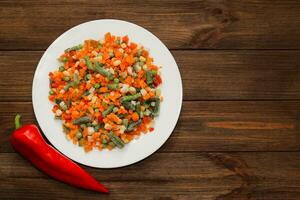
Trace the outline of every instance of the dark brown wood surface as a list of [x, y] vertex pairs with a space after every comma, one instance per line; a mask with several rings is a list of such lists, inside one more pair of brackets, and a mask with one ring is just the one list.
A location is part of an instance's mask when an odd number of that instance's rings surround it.
[[[0, 199], [139, 199], [152, 200], [202, 199], [206, 200], [249, 199], [300, 200], [300, 1], [296, 0], [276, 1], [272, 0], [252, 0], [242, 1], [232, 0], [180, 1], [174, 0], [156, 1], [9, 1], [0, 1], [0, 188]], [[130, 21], [145, 27], [159, 37], [168, 47], [178, 63], [183, 82], [184, 100], [181, 114], [175, 130], [164, 146], [148, 158], [140, 162], [127, 167], [105, 170], [82, 166], [91, 174], [111, 189], [109, 196], [71, 187], [56, 181], [43, 174], [13, 150], [9, 143], [9, 137], [13, 129], [13, 118], [16, 113], [22, 113], [25, 123], [37, 123], [32, 109], [31, 94], [32, 78], [37, 64], [43, 53], [53, 40], [69, 28], [84, 22], [104, 18], [115, 18]]]

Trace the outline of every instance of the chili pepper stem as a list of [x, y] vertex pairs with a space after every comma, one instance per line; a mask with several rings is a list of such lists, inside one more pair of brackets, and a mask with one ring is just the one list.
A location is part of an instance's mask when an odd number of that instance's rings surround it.
[[22, 126], [21, 121], [21, 115], [19, 114], [18, 113], [15, 117], [15, 129], [18, 129]]

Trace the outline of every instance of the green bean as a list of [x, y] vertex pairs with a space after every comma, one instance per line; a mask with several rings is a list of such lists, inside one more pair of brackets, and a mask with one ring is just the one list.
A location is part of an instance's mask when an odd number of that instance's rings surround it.
[[110, 145], [113, 149], [116, 145], [114, 144], [116, 143], [110, 142], [107, 144]]
[[121, 119], [125, 117], [125, 114], [118, 114], [117, 116]]
[[[122, 140], [111, 131], [108, 135], [108, 136], [113, 143], [119, 148], [123, 148], [125, 144]], [[109, 144], [111, 145], [110, 142]]]
[[68, 108], [66, 104], [62, 101], [62, 103], [61, 101], [59, 105], [62, 110], [67, 110]]
[[80, 128], [84, 129], [85, 127], [86, 129], [86, 124], [80, 124]]
[[127, 109], [131, 110], [135, 110], [135, 106], [129, 102], [127, 101], [125, 102], [123, 102], [122, 105]]
[[96, 125], [94, 128], [95, 131], [98, 132], [100, 128], [100, 125]]
[[123, 102], [135, 100], [141, 97], [141, 95], [142, 94], [138, 93], [137, 94], [125, 96], [121, 98], [121, 102], [123, 103]]
[[146, 79], [147, 85], [151, 85], [153, 82], [153, 75], [151, 71], [146, 71]]
[[136, 106], [136, 110], [137, 114], [141, 117], [141, 107], [140, 102], [137, 102]]
[[95, 70], [88, 56], [85, 56], [84, 59], [88, 69], [94, 71]]
[[83, 45], [81, 44], [74, 46], [70, 48], [68, 48], [64, 51], [67, 52], [78, 50], [83, 48]]
[[74, 82], [69, 82], [68, 84], [64, 86], [64, 90], [67, 91], [69, 88], [74, 86]]
[[103, 110], [102, 116], [104, 117], [111, 113], [113, 111], [114, 105], [110, 105], [104, 112]]
[[66, 103], [67, 106], [70, 107], [72, 103], [71, 99], [68, 99]]
[[92, 117], [86, 116], [82, 117], [81, 117], [73, 121], [73, 123], [74, 125], [83, 124], [90, 122], [91, 122], [92, 119], [90, 118]]
[[73, 80], [75, 86], [76, 84], [76, 87], [79, 83], [78, 74], [76, 73], [73, 74]]
[[102, 67], [103, 65], [101, 66], [99, 62], [95, 62], [95, 70], [102, 75], [107, 77], [109, 80], [113, 80], [113, 76], [112, 73]]
[[157, 98], [155, 100], [155, 106], [153, 110], [153, 113], [155, 117], [158, 113], [160, 108], [160, 100], [161, 99]]
[[59, 99], [55, 99], [55, 103], [58, 104], [59, 104], [63, 101], [62, 100], [58, 98]]
[[108, 84], [107, 88], [108, 86], [108, 89], [112, 90], [116, 90], [118, 88], [118, 84], [114, 83], [116, 84]]
[[88, 90], [84, 92], [81, 96], [82, 99], [83, 97], [89, 95], [90, 93]]
[[128, 123], [128, 119], [123, 119], [122, 122], [122, 123], [127, 129]]
[[133, 131], [138, 125], [142, 123], [142, 121], [140, 118], [139, 120], [128, 125], [127, 129], [125, 130], [128, 132]]
[[[159, 112], [160, 104], [160, 99], [157, 97], [155, 98], [148, 99], [146, 102], [145, 100], [144, 104], [145, 108], [149, 108], [146, 110], [150, 109], [149, 111], [152, 113], [149, 113], [149, 115], [152, 114], [153, 116], [157, 116], [158, 112]], [[155, 103], [155, 105], [152, 104]]]

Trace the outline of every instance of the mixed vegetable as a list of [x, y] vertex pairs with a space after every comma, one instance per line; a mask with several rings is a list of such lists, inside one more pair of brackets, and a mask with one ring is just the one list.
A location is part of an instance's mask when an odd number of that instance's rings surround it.
[[159, 113], [160, 102], [162, 101], [159, 86], [162, 82], [160, 74], [159, 67], [153, 64], [153, 58], [149, 57], [149, 52], [141, 46], [129, 41], [128, 36], [118, 37], [106, 33], [104, 39], [99, 41], [93, 40], [87, 40], [82, 44], [67, 49], [59, 58], [61, 65], [58, 70], [49, 73], [50, 83], [49, 100], [54, 102], [53, 111], [57, 119], [61, 119], [63, 123], [63, 129], [67, 136], [67, 138], [72, 140], [74, 144], [84, 147], [85, 151], [91, 151], [94, 147], [100, 150], [106, 148], [110, 150], [116, 147], [123, 148], [125, 144], [137, 137], [142, 133], [146, 133], [153, 130], [153, 123], [154, 119]]

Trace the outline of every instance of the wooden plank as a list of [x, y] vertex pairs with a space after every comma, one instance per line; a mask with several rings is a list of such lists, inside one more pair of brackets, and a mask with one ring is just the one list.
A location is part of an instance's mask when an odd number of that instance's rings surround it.
[[[245, 100], [250, 99], [254, 100], [261, 99], [300, 99], [300, 51], [225, 51], [172, 51], [180, 69], [183, 82], [184, 100]], [[43, 52], [27, 51], [2, 51], [0, 54], [0, 70], [6, 73], [0, 73], [0, 101], [31, 101], [31, 90], [34, 71]]]
[[202, 49], [200, 48], [219, 49], [299, 49], [300, 45], [300, 33], [299, 29], [300, 25], [300, 2], [296, 0], [277, 1], [263, 0], [259, 1], [255, 0], [242, 1], [236, 0], [181, 1], [171, 0], [162, 2], [158, 0], [137, 2], [119, 1], [112, 2], [102, 1], [50, 1], [45, 4], [35, 1], [0, 1], [0, 25], [1, 29], [0, 36], [0, 49], [21, 49], [25, 50], [30, 49], [46, 49], [52, 41], [69, 28], [84, 22], [97, 19], [112, 18], [126, 20], [140, 25], [148, 29], [160, 38], [170, 49]]
[[299, 152], [271, 152], [251, 153], [247, 153], [167, 153], [155, 154], [149, 158], [137, 164], [122, 168], [107, 170], [84, 167], [86, 170], [108, 187], [112, 192], [108, 195], [103, 195], [74, 188], [48, 178], [48, 177], [37, 170], [17, 154], [9, 153], [1, 153], [0, 156], [1, 163], [0, 168], [1, 179], [0, 186], [0, 199], [51, 199], [60, 198], [69, 199], [73, 198], [104, 199], [122, 199], [125, 195], [127, 199], [202, 199], [206, 200], [211, 199], [286, 199], [288, 200], [300, 198], [300, 171]]
[[[166, 143], [160, 150], [160, 152], [174, 152], [209, 151], [300, 151], [300, 146], [299, 133], [300, 101], [244, 101], [240, 102], [232, 101], [194, 101], [183, 103], [183, 108], [177, 125], [172, 135]], [[0, 103], [0, 130], [4, 130], [0, 138], [0, 152], [12, 152], [8, 139], [10, 134], [13, 130], [13, 118], [16, 113], [20, 113], [23, 115], [24, 123], [36, 123], [32, 109], [31, 103], [25, 103], [19, 102], [17, 103]]]

